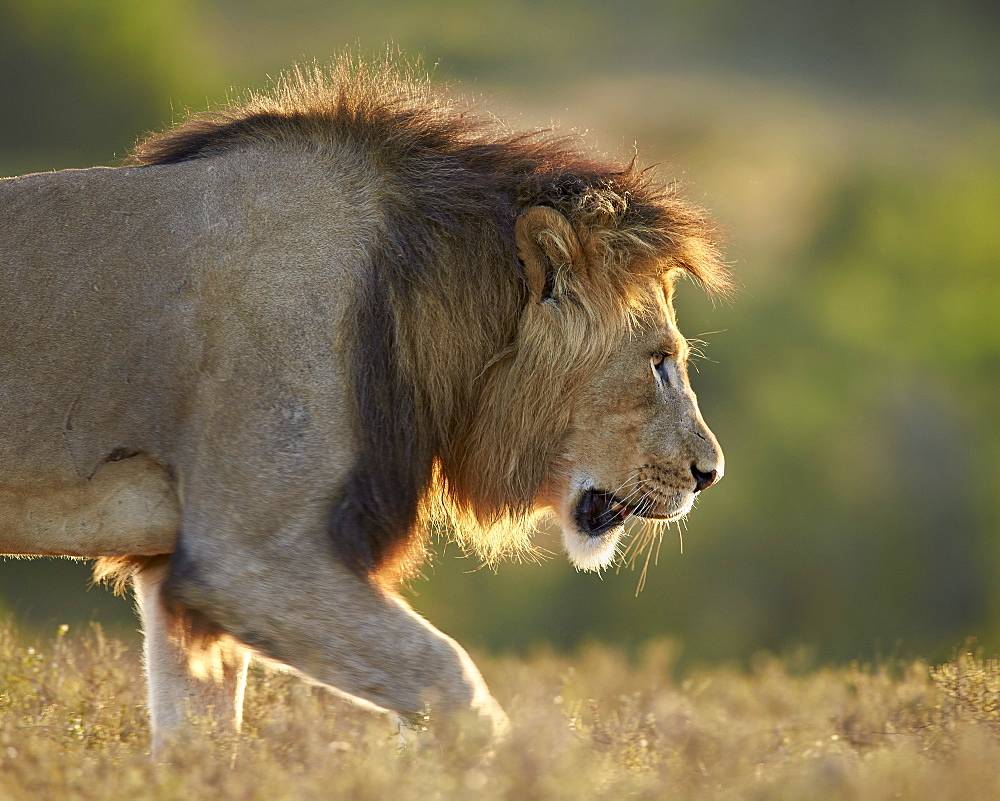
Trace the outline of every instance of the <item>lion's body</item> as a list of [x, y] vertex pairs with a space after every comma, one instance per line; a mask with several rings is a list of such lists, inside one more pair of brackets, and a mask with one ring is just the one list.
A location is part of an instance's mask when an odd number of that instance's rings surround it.
[[[321, 182], [301, 177], [309, 166], [273, 155], [262, 165], [239, 153], [231, 158], [178, 165], [86, 170], [28, 176], [0, 182], [0, 221], [4, 240], [2, 419], [9, 422], [0, 441], [0, 498], [5, 499], [0, 544], [4, 552], [95, 556], [172, 552], [178, 528], [177, 487], [192, 480], [213, 429], [225, 429], [228, 469], [277, 474], [269, 483], [302, 481], [290, 466], [312, 459], [323, 463], [324, 504], [350, 462], [352, 445], [337, 330], [352, 272], [362, 256], [349, 238], [363, 227], [329, 186], [325, 206], [310, 217]], [[122, 495], [121, 482], [105, 481], [107, 492], [96, 489], [105, 474], [121, 473], [134, 464], [142, 495]], [[275, 375], [268, 366], [302, 361], [310, 353], [310, 376]], [[309, 230], [309, 242], [291, 241], [291, 220]], [[61, 527], [55, 523], [75, 502], [79, 522]], [[258, 228], [265, 218], [273, 227], [265, 243]], [[260, 182], [254, 189], [241, 180], [252, 170]], [[331, 422], [321, 428], [311, 424], [312, 414]], [[169, 468], [175, 483], [150, 460]], [[329, 325], [313, 324], [320, 314]]]
[[[34, 175], [0, 182], [0, 339], [4, 347], [0, 380], [0, 553], [132, 558], [171, 553], [170, 561], [132, 559], [147, 643], [154, 725], [163, 732], [176, 723], [199, 681], [187, 670], [185, 620], [200, 619], [232, 639], [362, 700], [411, 718], [425, 708], [471, 709], [499, 728], [503, 718], [464, 651], [415, 615], [388, 587], [388, 576], [422, 551], [420, 531], [436, 502], [488, 558], [524, 544], [532, 517], [551, 511], [573, 528], [566, 545], [581, 567], [600, 567], [612, 559], [626, 513], [672, 518], [687, 512], [694, 493], [715, 479], [722, 457], [698, 413], [683, 370], [685, 346], [673, 323], [669, 273], [684, 269], [710, 284], [723, 282], [701, 214], [633, 168], [592, 161], [553, 136], [514, 134], [386, 71], [357, 75], [341, 64], [337, 75], [300, 79], [219, 117], [198, 118], [139, 147], [136, 166]], [[645, 486], [638, 500], [613, 495], [631, 481]], [[240, 693], [236, 658], [219, 674]], [[647, 361], [660, 350], [669, 355], [672, 373]]]

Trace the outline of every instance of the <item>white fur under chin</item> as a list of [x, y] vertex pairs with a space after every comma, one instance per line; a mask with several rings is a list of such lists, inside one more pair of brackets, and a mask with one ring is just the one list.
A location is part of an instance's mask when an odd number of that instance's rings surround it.
[[569, 560], [580, 571], [599, 571], [610, 567], [616, 559], [618, 543], [624, 532], [624, 526], [619, 526], [609, 530], [600, 536], [589, 536], [579, 531], [573, 523], [562, 521], [562, 541]]
[[611, 529], [600, 536], [590, 536], [580, 530], [576, 522], [574, 509], [582, 491], [595, 487], [593, 481], [588, 475], [578, 475], [573, 479], [571, 491], [567, 495], [568, 500], [555, 516], [560, 525], [564, 549], [571, 563], [577, 570], [595, 572], [608, 568], [613, 564], [618, 552], [618, 543], [624, 533], [624, 525]]

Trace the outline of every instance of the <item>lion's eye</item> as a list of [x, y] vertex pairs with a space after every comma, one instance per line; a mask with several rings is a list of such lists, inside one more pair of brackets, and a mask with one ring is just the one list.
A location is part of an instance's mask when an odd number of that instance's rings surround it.
[[667, 371], [667, 354], [660, 352], [651, 354], [650, 361], [653, 372], [665, 385], [669, 385], [670, 381]]

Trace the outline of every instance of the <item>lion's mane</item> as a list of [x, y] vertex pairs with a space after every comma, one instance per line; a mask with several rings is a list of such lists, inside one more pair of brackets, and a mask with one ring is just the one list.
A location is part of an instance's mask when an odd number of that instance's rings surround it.
[[[140, 165], [175, 163], [217, 155], [251, 144], [306, 150], [334, 165], [345, 158], [364, 168], [381, 201], [369, 210], [381, 231], [364, 274], [357, 279], [345, 345], [353, 397], [358, 451], [348, 480], [331, 501], [329, 528], [336, 550], [357, 571], [378, 576], [419, 556], [428, 519], [446, 512], [458, 536], [489, 559], [526, 544], [532, 503], [556, 456], [568, 422], [567, 398], [587, 371], [644, 310], [649, 276], [684, 270], [711, 289], [725, 289], [728, 275], [717, 259], [713, 227], [701, 210], [683, 201], [675, 184], [660, 182], [636, 164], [603, 160], [583, 151], [578, 138], [549, 130], [516, 131], [392, 59], [374, 67], [345, 56], [329, 67], [298, 68], [282, 77], [270, 93], [255, 94], [222, 110], [193, 115], [173, 130], [151, 136], [137, 146], [130, 161]], [[574, 289], [574, 303], [561, 303], [562, 335], [556, 336], [536, 319], [515, 239], [515, 218], [534, 205], [561, 212], [577, 236], [572, 246], [558, 238], [549, 247], [582, 247], [589, 272]]]

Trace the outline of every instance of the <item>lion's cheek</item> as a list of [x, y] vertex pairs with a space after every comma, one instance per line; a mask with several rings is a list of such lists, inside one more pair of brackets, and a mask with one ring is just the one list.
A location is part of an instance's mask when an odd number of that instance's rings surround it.
[[581, 422], [568, 438], [564, 456], [564, 460], [573, 474], [587, 473], [593, 485], [615, 490], [633, 474], [638, 466], [643, 464], [641, 442], [643, 429], [647, 422], [632, 415], [607, 414], [591, 414], [591, 418]]

